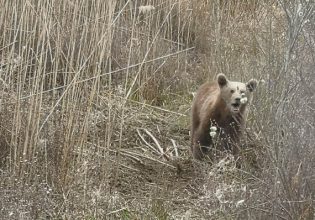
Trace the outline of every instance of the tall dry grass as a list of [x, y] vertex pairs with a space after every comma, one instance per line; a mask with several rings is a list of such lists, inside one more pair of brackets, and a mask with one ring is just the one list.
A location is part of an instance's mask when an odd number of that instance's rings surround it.
[[[187, 1], [171, 0], [159, 1], [129, 0], [59, 1], [12, 1], [0, 0], [0, 62], [1, 66], [0, 83], [1, 92], [0, 113], [1, 126], [0, 143], [1, 157], [0, 177], [0, 215], [5, 219], [69, 219], [73, 218], [88, 219], [192, 219], [314, 219], [314, 105], [314, 3], [310, 1], [269, 1], [245, 0], [239, 1], [205, 0]], [[260, 164], [259, 170], [252, 169], [250, 159], [239, 169], [227, 158], [213, 165], [192, 161], [189, 150], [189, 114], [192, 94], [202, 82], [213, 79], [218, 72], [223, 72], [231, 79], [245, 81], [254, 77], [262, 81], [255, 95], [248, 123], [257, 160]]]

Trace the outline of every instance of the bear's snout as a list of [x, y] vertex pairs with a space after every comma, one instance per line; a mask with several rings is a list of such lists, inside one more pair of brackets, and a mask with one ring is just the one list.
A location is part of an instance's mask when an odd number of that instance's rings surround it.
[[234, 113], [238, 113], [240, 110], [241, 102], [241, 98], [235, 98], [233, 103], [231, 103], [231, 108], [232, 106], [231, 111]]
[[235, 98], [235, 103], [240, 104], [241, 102], [241, 98]]
[[[235, 108], [238, 108], [239, 107], [241, 103], [239, 102], [240, 103], [236, 103], [230, 104]], [[238, 110], [239, 109], [237, 109], [237, 110]]]

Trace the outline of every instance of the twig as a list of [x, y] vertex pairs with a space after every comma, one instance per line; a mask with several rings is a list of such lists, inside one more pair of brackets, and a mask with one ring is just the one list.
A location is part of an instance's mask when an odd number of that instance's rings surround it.
[[101, 77], [117, 73], [128, 69], [137, 67], [144, 64], [145, 63], [149, 63], [153, 62], [170, 57], [171, 56], [178, 55], [178, 54], [186, 52], [195, 48], [196, 47], [191, 47], [186, 49], [169, 54], [162, 56], [149, 60], [128, 66], [124, 68], [112, 71], [95, 76], [83, 80], [79, 80], [75, 82], [65, 85], [57, 87], [47, 90], [43, 91], [39, 93], [31, 94], [27, 96], [21, 97], [20, 100], [28, 99], [29, 98], [42, 94], [48, 93], [53, 91], [62, 89], [70, 86], [73, 85], [73, 86], [79, 84], [93, 80], [97, 79]]
[[127, 209], [127, 207], [123, 207], [123, 208], [116, 210], [110, 212], [105, 215], [110, 215], [115, 214], [119, 212], [123, 211]]
[[[162, 40], [175, 44], [180, 45], [178, 46], [183, 46], [184, 48], [185, 44], [171, 40], [164, 38], [162, 38]], [[151, 35], [144, 33], [143, 33], [139, 31], [136, 31], [134, 32], [140, 35], [142, 35], [148, 37]], [[121, 27], [119, 27], [117, 28], [123, 31], [127, 31], [130, 32], [133, 31], [127, 28]]]
[[175, 157], [178, 157], [179, 156], [178, 152], [178, 148], [175, 142], [175, 140], [171, 139], [171, 141], [173, 145], [175, 153]]
[[164, 155], [164, 151], [162, 147], [160, 145], [156, 138], [155, 138], [151, 132], [146, 129], [143, 129], [152, 139], [156, 145], [161, 154]]
[[137, 131], [137, 132], [142, 141], [147, 145], [144, 145], [148, 147], [158, 154], [160, 154], [160, 152], [146, 141], [145, 139], [141, 134], [138, 128]]
[[[134, 103], [144, 106], [155, 109], [165, 112], [178, 115], [180, 116], [184, 116], [186, 117], [187, 115], [177, 112], [172, 111], [167, 109], [156, 106], [151, 105], [143, 102], [141, 102], [134, 100], [130, 99], [126, 99], [126, 98], [115, 94], [111, 94], [112, 96], [117, 97], [124, 100]], [[104, 97], [99, 95], [100, 98], [104, 98]]]
[[128, 153], [136, 156], [142, 157], [146, 159], [153, 160], [151, 161], [157, 162], [166, 166], [176, 169], [176, 167], [172, 165], [166, 163], [157, 159], [141, 154], [139, 154], [134, 152], [130, 152]]
[[[126, 165], [120, 163], [116, 163], [118, 162], [112, 159], [108, 159], [112, 162], [114, 162], [120, 166], [136, 172], [139, 172], [139, 170], [135, 168], [130, 167]], [[136, 161], [140, 161], [141, 164], [142, 162], [141, 160], [137, 158], [132, 155], [123, 154], [121, 153], [123, 156], [127, 156], [131, 158], [131, 159], [135, 159]], [[90, 155], [86, 152], [73, 151], [76, 152], [74, 153], [81, 154], [87, 156], [88, 156]], [[93, 155], [94, 155], [101, 158], [105, 158], [107, 159], [106, 157], [97, 153], [93, 153]], [[117, 153], [119, 153], [119, 152], [111, 150], [109, 150], [109, 151]]]

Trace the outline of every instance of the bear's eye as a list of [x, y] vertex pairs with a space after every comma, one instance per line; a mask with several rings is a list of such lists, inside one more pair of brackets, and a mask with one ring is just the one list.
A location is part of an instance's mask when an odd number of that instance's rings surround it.
[[236, 91], [234, 90], [230, 90], [231, 93], [234, 93]]

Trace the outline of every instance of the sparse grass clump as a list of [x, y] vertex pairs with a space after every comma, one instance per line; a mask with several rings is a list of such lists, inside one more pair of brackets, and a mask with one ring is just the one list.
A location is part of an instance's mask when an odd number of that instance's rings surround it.
[[[315, 48], [314, 39], [314, 3], [310, 1], [259, 1], [253, 0], [231, 1], [182, 1], [178, 0], [146, 1], [99, 0], [91, 1], [0, 1], [0, 201], [0, 216], [4, 219], [253, 219], [314, 219], [314, 171], [314, 111], [315, 107], [314, 90], [315, 82], [313, 52]], [[221, 72], [236, 80], [244, 81], [254, 77], [261, 82], [255, 95], [248, 122], [248, 138], [244, 141], [240, 167], [236, 158], [224, 154], [213, 163], [193, 161], [191, 157], [189, 136], [190, 110], [192, 95], [199, 85]]]

